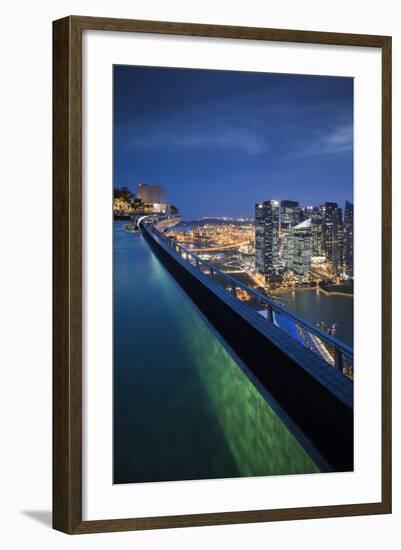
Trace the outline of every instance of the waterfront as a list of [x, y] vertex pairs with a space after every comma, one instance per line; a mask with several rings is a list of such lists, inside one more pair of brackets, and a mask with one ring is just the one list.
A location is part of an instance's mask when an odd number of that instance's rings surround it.
[[[328, 291], [305, 283], [303, 287], [301, 285], [293, 290], [282, 288], [276, 288], [269, 293], [282, 305], [303, 319], [317, 325], [323, 322], [328, 330], [334, 323], [336, 327], [335, 337], [352, 347], [353, 347], [353, 294], [334, 290]], [[252, 288], [258, 288], [263, 294], [267, 289], [263, 289], [261, 277], [253, 271], [254, 259], [254, 254], [243, 254], [238, 246], [228, 250], [223, 250], [201, 254], [200, 249], [197, 253], [221, 270]], [[250, 307], [258, 307], [257, 303], [253, 304], [251, 299]], [[189, 251], [192, 247], [184, 244]]]
[[[274, 283], [268, 291], [264, 284], [263, 275], [254, 272], [255, 258], [255, 249], [251, 239], [252, 227], [247, 220], [238, 220], [235, 225], [233, 221], [214, 220], [185, 221], [172, 229], [169, 235], [186, 248], [195, 252], [221, 270], [237, 279], [251, 288], [258, 288], [262, 292], [267, 292], [283, 305], [300, 317], [316, 325], [323, 323], [328, 330], [336, 325], [334, 336], [348, 345], [353, 346], [353, 288], [349, 286], [349, 281], [336, 284], [332, 281], [324, 288], [317, 290], [321, 273], [315, 264], [311, 277], [304, 281], [297, 281], [293, 290], [289, 289], [288, 280], [286, 288], [282, 281]], [[258, 307], [251, 302], [250, 307]], [[248, 242], [242, 241], [247, 236]]]
[[114, 482], [118, 483], [304, 473], [319, 472], [316, 465], [266, 400], [243, 372], [186, 296], [160, 264], [141, 237], [124, 231], [124, 222], [114, 222]]
[[309, 322], [316, 324], [323, 321], [329, 328], [333, 323], [337, 324], [337, 329], [335, 337], [352, 347], [353, 345], [353, 297], [344, 295], [334, 294], [328, 294], [323, 291], [316, 289], [297, 289], [297, 290], [286, 292], [281, 292], [279, 295], [282, 305]]

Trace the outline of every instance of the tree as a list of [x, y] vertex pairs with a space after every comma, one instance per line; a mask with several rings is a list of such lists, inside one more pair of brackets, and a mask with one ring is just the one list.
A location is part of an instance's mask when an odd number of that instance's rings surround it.
[[135, 211], [142, 211], [144, 204], [142, 200], [143, 199], [136, 198], [135, 196], [135, 198], [133, 201], [133, 207]]
[[130, 203], [134, 200], [134, 196], [130, 190], [126, 187], [125, 186], [121, 188], [114, 188], [114, 199], [121, 199], [126, 202]]
[[115, 212], [122, 213], [130, 213], [133, 211], [135, 202], [135, 197], [130, 190], [126, 187], [120, 188], [113, 188], [113, 208]]

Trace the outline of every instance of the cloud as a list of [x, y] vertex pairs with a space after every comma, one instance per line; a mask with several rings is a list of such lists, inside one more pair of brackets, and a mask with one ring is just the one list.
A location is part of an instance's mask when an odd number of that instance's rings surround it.
[[[289, 102], [279, 99], [271, 101], [259, 90], [240, 95], [237, 91], [224, 97], [189, 105], [172, 105], [170, 111], [139, 114], [121, 124], [119, 131], [120, 138], [129, 152], [154, 149], [174, 153], [189, 150], [201, 150], [230, 151], [255, 156], [269, 153], [280, 156], [307, 157], [318, 155], [324, 156], [353, 151], [353, 128], [349, 121], [349, 113], [340, 106], [336, 106], [331, 102], [310, 102], [306, 105], [295, 101]], [[334, 118], [343, 121], [335, 126]]]
[[353, 149], [353, 125], [346, 125], [340, 127], [336, 129], [332, 133], [327, 136], [326, 141], [324, 145], [324, 149], [328, 152], [337, 153], [349, 151]]
[[308, 141], [307, 138], [299, 148], [296, 156], [302, 157], [306, 157], [319, 155], [323, 156], [352, 152], [354, 147], [354, 132], [352, 124], [345, 124], [326, 132], [321, 132], [317, 135], [313, 135]]
[[177, 112], [158, 118], [156, 123], [150, 118], [143, 120], [132, 120], [124, 130], [129, 147], [142, 148], [162, 147], [166, 150], [181, 150], [185, 148], [207, 148], [233, 150], [238, 150], [253, 155], [257, 155], [267, 152], [270, 148], [268, 137], [264, 129], [264, 124], [259, 120], [251, 119], [234, 112], [209, 105], [207, 109], [201, 109], [197, 112], [189, 111], [177, 114]]

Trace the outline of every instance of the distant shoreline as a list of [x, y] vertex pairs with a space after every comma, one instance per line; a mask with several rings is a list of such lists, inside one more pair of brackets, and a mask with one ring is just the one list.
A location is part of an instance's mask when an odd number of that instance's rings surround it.
[[289, 288], [278, 289], [267, 292], [272, 295], [279, 294], [287, 294], [292, 292], [307, 291], [316, 290], [323, 293], [328, 296], [343, 296], [353, 298], [353, 293], [349, 293], [343, 292], [337, 290], [329, 291], [321, 287], [317, 286], [313, 286], [309, 287], [296, 287], [288, 289]]
[[327, 295], [331, 296], [336, 295], [340, 296], [344, 296], [352, 298], [354, 297], [353, 291], [352, 293], [343, 292], [338, 290], [329, 291], [321, 287], [319, 287], [319, 291], [320, 291]]

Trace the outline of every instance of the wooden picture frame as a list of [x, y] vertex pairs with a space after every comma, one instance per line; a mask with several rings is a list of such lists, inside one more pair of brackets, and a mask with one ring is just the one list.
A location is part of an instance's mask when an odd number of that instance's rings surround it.
[[[391, 509], [391, 37], [381, 36], [194, 24], [71, 16], [53, 22], [53, 528], [71, 534], [259, 522], [390, 513]], [[382, 496], [380, 502], [299, 508], [198, 514], [190, 515], [82, 521], [82, 259], [82, 211], [81, 164], [82, 90], [81, 84], [82, 62], [82, 47], [81, 38], [83, 30], [121, 31], [135, 33], [227, 38], [378, 48], [382, 56], [382, 318]]]

